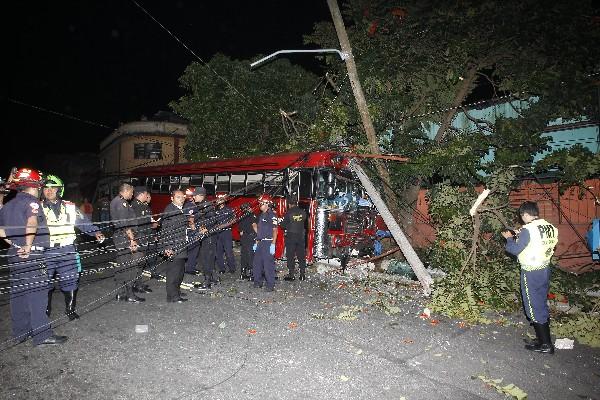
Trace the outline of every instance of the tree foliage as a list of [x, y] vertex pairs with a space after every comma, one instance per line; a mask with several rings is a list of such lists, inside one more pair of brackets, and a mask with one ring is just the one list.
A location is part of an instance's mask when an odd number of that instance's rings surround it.
[[231, 157], [262, 153], [270, 153], [294, 149], [302, 142], [308, 126], [304, 121], [313, 119], [318, 107], [318, 102], [312, 91], [318, 79], [315, 75], [285, 60], [275, 60], [255, 70], [249, 68], [250, 61], [232, 59], [218, 53], [205, 65], [194, 62], [188, 66], [180, 80], [181, 86], [187, 91], [185, 95], [170, 104], [173, 110], [190, 121], [190, 133], [187, 139], [185, 151], [186, 158], [193, 160], [200, 160], [212, 157]]

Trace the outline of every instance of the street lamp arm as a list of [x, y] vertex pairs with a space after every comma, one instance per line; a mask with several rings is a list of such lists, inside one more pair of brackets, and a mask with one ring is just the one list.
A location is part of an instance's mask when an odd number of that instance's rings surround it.
[[310, 50], [281, 50], [277, 51], [258, 60], [250, 64], [250, 67], [253, 68], [273, 58], [274, 58], [280, 54], [297, 53], [337, 53], [343, 61], [348, 57], [348, 54], [341, 51], [337, 49], [312, 49]]

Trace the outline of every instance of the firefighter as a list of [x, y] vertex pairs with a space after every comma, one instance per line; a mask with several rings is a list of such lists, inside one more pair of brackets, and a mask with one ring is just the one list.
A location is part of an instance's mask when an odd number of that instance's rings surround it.
[[50, 247], [50, 236], [44, 213], [40, 209], [39, 192], [43, 184], [42, 174], [35, 170], [22, 168], [15, 171], [11, 178], [10, 187], [18, 191], [16, 197], [9, 201], [0, 211], [0, 236], [9, 244], [8, 257], [11, 284], [10, 295], [10, 307], [13, 337], [19, 343], [24, 342], [30, 335], [34, 345], [55, 345], [64, 343], [68, 337], [53, 334], [46, 311], [47, 301], [47, 276], [44, 264], [45, 256], [42, 252]]
[[[226, 272], [226, 271], [232, 274], [236, 272], [236, 264], [233, 252], [233, 241], [231, 228], [235, 221], [235, 215], [232, 209], [225, 204], [227, 195], [226, 193], [221, 192], [216, 194], [216, 213], [218, 224], [217, 229], [216, 260], [218, 269], [221, 274]], [[224, 253], [227, 260], [227, 270], [225, 264]]]
[[297, 257], [300, 271], [299, 279], [302, 281], [306, 279], [305, 271], [306, 267], [305, 240], [305, 224], [307, 220], [307, 215], [305, 210], [299, 207], [296, 199], [293, 198], [287, 201], [290, 207], [284, 216], [281, 225], [285, 232], [285, 242], [288, 274], [283, 280], [290, 281], [295, 281], [295, 260]]
[[43, 193], [42, 209], [47, 221], [50, 237], [51, 256], [48, 257], [46, 264], [49, 282], [48, 293], [47, 315], [50, 316], [52, 305], [52, 296], [54, 289], [53, 278], [57, 276], [60, 290], [64, 293], [66, 315], [72, 320], [79, 318], [75, 310], [78, 286], [79, 271], [81, 273], [81, 262], [74, 244], [76, 239], [75, 227], [82, 232], [95, 237], [98, 242], [102, 242], [105, 238], [100, 229], [91, 223], [88, 218], [83, 215], [74, 203], [63, 199], [64, 189], [63, 181], [59, 177], [49, 174], [46, 178]]
[[266, 286], [265, 290], [270, 292], [274, 291], [275, 281], [275, 262], [274, 258], [278, 227], [277, 226], [278, 220], [274, 212], [271, 208], [273, 205], [273, 199], [269, 194], [263, 193], [258, 199], [260, 209], [261, 213], [258, 217], [257, 228], [257, 235], [253, 249], [255, 252], [253, 263], [254, 288], [262, 288], [264, 279], [266, 282]]
[[9, 194], [10, 192], [11, 191], [6, 188], [6, 183], [0, 176], [0, 209], [2, 209], [4, 202], [4, 200], [5, 196]]
[[239, 221], [238, 226], [240, 234], [241, 252], [241, 258], [240, 262], [241, 266], [241, 272], [240, 279], [243, 280], [251, 279], [254, 254], [252, 248], [256, 238], [256, 232], [257, 218], [249, 203], [245, 203], [240, 206], [243, 214]]
[[133, 291], [133, 284], [137, 275], [137, 270], [135, 267], [138, 257], [136, 253], [139, 247], [135, 234], [135, 223], [136, 215], [130, 203], [134, 193], [134, 188], [128, 183], [124, 182], [119, 185], [119, 194], [111, 201], [110, 208], [110, 213], [114, 228], [113, 239], [117, 252], [116, 262], [118, 264], [115, 270], [114, 279], [117, 292], [116, 297], [117, 301], [125, 301], [131, 303], [137, 303], [145, 301], [145, 299], [136, 295]]
[[539, 210], [536, 202], [523, 202], [519, 209], [519, 214], [524, 224], [516, 236], [510, 230], [503, 231], [502, 235], [506, 238], [506, 250], [517, 257], [521, 267], [521, 289], [522, 299], [525, 315], [534, 327], [537, 339], [531, 343], [525, 345], [525, 349], [543, 353], [554, 354], [554, 348], [550, 335], [549, 314], [547, 302], [551, 272], [550, 262], [556, 245], [558, 241], [558, 229], [545, 220], [539, 217]]
[[182, 303], [188, 301], [182, 297], [180, 290], [180, 286], [183, 280], [185, 263], [187, 256], [187, 251], [186, 230], [189, 223], [189, 219], [183, 208], [185, 200], [185, 193], [181, 190], [173, 190], [171, 197], [171, 202], [164, 209], [160, 234], [159, 242], [162, 247], [162, 252], [169, 259], [164, 268], [166, 273], [166, 288], [167, 302], [176, 303]]
[[[197, 231], [190, 228], [187, 231], [187, 237], [189, 242], [191, 243], [188, 248], [188, 257], [186, 261], [184, 273], [192, 275], [197, 275], [198, 273], [197, 267], [198, 261], [198, 256], [200, 249], [200, 242], [198, 239]], [[196, 188], [190, 187], [185, 190], [186, 200], [184, 206], [184, 210], [190, 219], [190, 226], [192, 226], [196, 217], [198, 211], [195, 192]]]
[[149, 293], [153, 290], [141, 281], [141, 275], [144, 265], [148, 265], [146, 258], [149, 253], [149, 246], [154, 240], [154, 229], [155, 224], [152, 218], [152, 212], [149, 204], [151, 200], [151, 196], [146, 186], [138, 186], [134, 188], [134, 198], [131, 204], [136, 216], [135, 225], [135, 234], [139, 247], [135, 254], [139, 260], [146, 260], [141, 262], [137, 266], [138, 270], [136, 273], [139, 278], [133, 283], [133, 291], [139, 293]]

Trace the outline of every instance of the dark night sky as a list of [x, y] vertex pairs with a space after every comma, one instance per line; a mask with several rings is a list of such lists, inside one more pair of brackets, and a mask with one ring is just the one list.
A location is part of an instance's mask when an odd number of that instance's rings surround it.
[[[159, 110], [168, 110], [168, 103], [182, 94], [177, 81], [187, 65], [194, 60], [193, 56], [129, 0], [79, 1], [70, 0], [54, 2], [12, 2], [12, 9], [5, 14], [9, 22], [4, 61], [9, 68], [3, 96], [2, 155], [0, 159], [0, 176], [5, 176], [12, 165], [37, 167], [44, 153], [97, 152], [99, 143], [112, 130], [89, 125], [13, 103], [11, 99], [114, 127], [123, 122], [139, 119], [141, 115], [151, 116]], [[302, 35], [310, 32], [314, 22], [331, 19], [325, 1], [223, 1], [219, 2], [138, 0], [154, 17], [173, 32], [207, 62], [216, 51], [238, 59], [254, 59], [258, 55], [286, 48], [303, 48]], [[302, 62], [302, 58], [293, 61]]]

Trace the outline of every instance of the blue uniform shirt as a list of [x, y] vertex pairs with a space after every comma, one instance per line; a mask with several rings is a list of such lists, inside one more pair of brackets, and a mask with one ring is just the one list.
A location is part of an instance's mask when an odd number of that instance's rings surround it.
[[[216, 209], [216, 213], [217, 219], [219, 225], [225, 225], [230, 223], [235, 220], [235, 216], [234, 212], [231, 208], [227, 206], [224, 206], [221, 208]], [[226, 229], [230, 228], [232, 226], [228, 226]]]
[[520, 232], [517, 239], [513, 238], [508, 238], [505, 247], [506, 251], [511, 254], [517, 256], [525, 249], [529, 243], [530, 237], [528, 230], [524, 227]]
[[13, 199], [4, 205], [0, 212], [0, 226], [4, 227], [8, 239], [15, 245], [20, 247], [26, 244], [25, 235], [25, 226], [29, 217], [36, 216], [38, 220], [38, 227], [32, 245], [46, 248], [50, 247], [50, 236], [45, 216], [41, 208], [40, 200], [30, 194], [23, 192], [19, 192]]
[[268, 209], [266, 212], [262, 213], [258, 216], [257, 229], [257, 240], [269, 239], [273, 239], [273, 229], [277, 227], [277, 218], [272, 210]]

